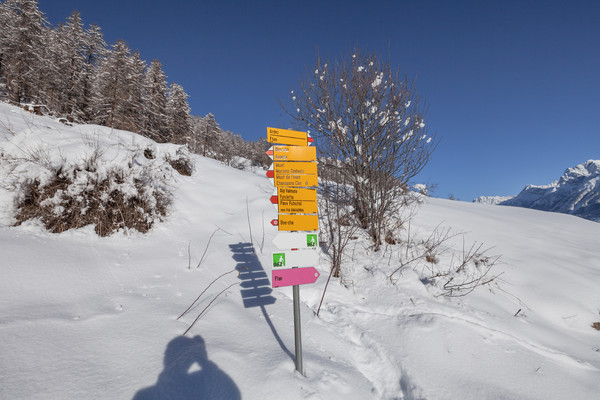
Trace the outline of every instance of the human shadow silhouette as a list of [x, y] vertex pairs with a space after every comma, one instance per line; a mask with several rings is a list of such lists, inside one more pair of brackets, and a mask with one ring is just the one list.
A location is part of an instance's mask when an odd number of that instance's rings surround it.
[[251, 243], [239, 243], [228, 245], [233, 254], [233, 259], [238, 263], [236, 269], [240, 272], [238, 277], [241, 281], [241, 295], [245, 308], [259, 307], [275, 338], [281, 348], [287, 356], [293, 360], [296, 358], [285, 345], [278, 333], [266, 310], [266, 306], [276, 303], [276, 298], [271, 295], [272, 291], [271, 284], [265, 271]]
[[166, 349], [164, 357], [164, 368], [154, 386], [139, 390], [132, 400], [165, 400], [169, 399], [178, 400], [241, 400], [241, 395], [233, 380], [214, 363], [208, 359], [205, 342], [199, 335], [192, 338], [180, 336], [170, 341]]

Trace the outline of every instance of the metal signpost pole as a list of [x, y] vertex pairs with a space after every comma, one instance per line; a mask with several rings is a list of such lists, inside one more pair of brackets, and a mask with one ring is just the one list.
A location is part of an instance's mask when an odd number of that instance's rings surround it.
[[297, 371], [304, 376], [302, 354], [301, 326], [300, 306], [299, 289], [299, 285], [293, 285], [293, 305], [294, 323], [295, 345], [295, 366]]

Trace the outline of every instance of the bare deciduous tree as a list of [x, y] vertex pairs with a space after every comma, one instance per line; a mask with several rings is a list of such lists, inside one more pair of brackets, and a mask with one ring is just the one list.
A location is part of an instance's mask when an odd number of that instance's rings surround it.
[[283, 107], [293, 120], [297, 128], [308, 130], [317, 140], [321, 157], [336, 162], [344, 179], [354, 190], [354, 212], [362, 228], [366, 229], [378, 248], [384, 238], [394, 212], [407, 197], [409, 181], [417, 175], [427, 163], [435, 147], [435, 140], [427, 131], [425, 120], [426, 111], [411, 82], [392, 69], [389, 62], [383, 63], [373, 54], [362, 53], [357, 50], [348, 59], [330, 61], [317, 57], [315, 67], [311, 69], [296, 91], [291, 91], [291, 103]]

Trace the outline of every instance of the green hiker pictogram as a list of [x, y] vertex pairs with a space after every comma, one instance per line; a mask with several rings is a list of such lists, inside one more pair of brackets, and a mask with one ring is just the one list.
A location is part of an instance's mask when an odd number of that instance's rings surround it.
[[307, 247], [316, 247], [317, 245], [317, 235], [315, 234], [307, 234]]
[[285, 253], [273, 253], [273, 267], [285, 267]]

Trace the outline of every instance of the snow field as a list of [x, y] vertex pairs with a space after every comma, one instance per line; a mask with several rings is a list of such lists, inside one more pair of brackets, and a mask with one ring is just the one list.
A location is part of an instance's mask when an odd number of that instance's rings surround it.
[[[234, 170], [207, 158], [195, 157], [196, 173], [190, 177], [173, 176], [174, 203], [169, 217], [145, 235], [130, 231], [99, 239], [91, 227], [54, 234], [46, 233], [36, 221], [10, 228], [13, 193], [0, 188], [0, 399], [143, 399], [160, 392], [166, 398], [321, 399], [468, 399], [597, 399], [600, 387], [600, 333], [590, 326], [600, 320], [600, 271], [599, 224], [570, 216], [523, 209], [428, 199], [410, 225], [416, 237], [426, 237], [440, 225], [464, 234], [464, 247], [480, 242], [503, 258], [495, 272], [503, 273], [495, 284], [479, 288], [465, 298], [436, 297], [437, 290], [420, 282], [421, 266], [403, 269], [395, 286], [388, 282], [399, 248], [372, 253], [364, 239], [357, 239], [344, 266], [344, 281], [332, 280], [319, 317], [315, 315], [328, 274], [327, 257], [322, 253], [318, 282], [301, 287], [304, 362], [306, 378], [294, 372], [294, 344], [291, 288], [250, 287], [264, 296], [249, 307], [238, 284], [216, 295], [232, 284], [244, 282], [235, 271], [218, 279], [184, 317], [176, 319], [216, 277], [245, 265], [270, 277], [271, 240], [277, 232], [268, 223], [276, 214], [268, 199], [274, 190], [263, 174]], [[18, 136], [24, 145], [28, 136], [40, 138], [40, 142], [55, 146], [63, 136], [74, 135], [58, 147], [73, 145], [71, 155], [81, 154], [74, 143], [81, 143], [81, 130], [91, 129], [102, 137], [116, 137], [107, 128], [84, 126], [66, 127], [48, 117], [37, 117], [0, 103], [0, 118], [16, 135], [0, 130], [0, 151], [7, 154], [7, 142]], [[449, 244], [456, 253], [463, 249], [463, 235], [458, 235]], [[181, 336], [201, 311], [214, 301], [186, 336]], [[256, 254], [244, 250], [252, 240]], [[144, 139], [125, 133], [129, 142]], [[446, 253], [439, 263], [449, 262], [450, 253]]]

